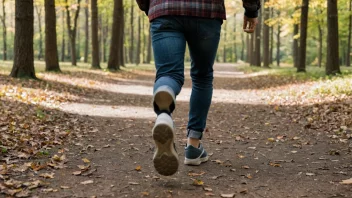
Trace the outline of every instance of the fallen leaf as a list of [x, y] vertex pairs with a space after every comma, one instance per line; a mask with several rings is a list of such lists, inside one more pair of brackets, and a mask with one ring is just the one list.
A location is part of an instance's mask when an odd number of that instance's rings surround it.
[[203, 184], [205, 183], [201, 180], [197, 179], [193, 179], [193, 181], [192, 185], [199, 186], [205, 185]]
[[202, 171], [199, 173], [190, 172], [189, 171], [188, 176], [194, 177], [196, 176], [200, 176], [206, 173], [203, 171]]
[[352, 178], [345, 180], [341, 180], [343, 181], [339, 183], [344, 184], [352, 184]]
[[248, 193], [248, 189], [243, 189], [239, 192], [242, 194], [247, 194]]
[[95, 183], [94, 182], [93, 180], [87, 180], [80, 183], [84, 185]]
[[82, 174], [82, 176], [87, 176], [92, 175], [95, 171], [96, 173], [97, 169], [93, 169], [89, 171]]
[[206, 191], [205, 196], [214, 196], [216, 195], [210, 192], [207, 192]]
[[206, 191], [210, 192], [214, 191], [212, 189], [208, 187], [206, 187], [202, 188]]
[[40, 177], [53, 179], [55, 174], [56, 173], [43, 173], [39, 175]]
[[68, 186], [60, 186], [61, 189], [70, 189], [70, 187]]
[[149, 192], [142, 192], [142, 194], [141, 192], [142, 196], [149, 196]]
[[141, 166], [138, 166], [134, 169], [137, 171], [141, 171]]
[[139, 183], [135, 182], [128, 182], [129, 185], [139, 185]]
[[306, 173], [306, 176], [315, 176], [315, 173]]
[[250, 167], [246, 165], [241, 167], [244, 169], [249, 169]]
[[235, 197], [235, 193], [231, 193], [233, 194], [221, 194], [221, 197], [224, 198], [231, 198]]
[[82, 171], [76, 171], [72, 173], [72, 174], [76, 176], [81, 175]]
[[282, 167], [281, 164], [275, 163], [270, 162], [269, 165], [275, 167]]
[[86, 159], [88, 158], [84, 158], [81, 160], [85, 163], [90, 163], [90, 160]]
[[275, 139], [273, 138], [268, 138], [268, 141], [271, 142], [275, 142]]

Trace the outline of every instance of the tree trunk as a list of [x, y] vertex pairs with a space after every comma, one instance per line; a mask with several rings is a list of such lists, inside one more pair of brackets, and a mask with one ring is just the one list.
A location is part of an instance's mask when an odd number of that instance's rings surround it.
[[80, 1], [82, 0], [77, 0], [77, 9], [75, 12], [74, 19], [73, 23], [74, 22], [73, 26], [71, 26], [71, 18], [69, 9], [68, 0], [65, 0], [66, 6], [66, 12], [67, 18], [66, 20], [69, 38], [70, 44], [71, 58], [71, 62], [73, 66], [75, 66], [77, 65], [76, 46], [76, 42], [77, 26], [77, 22], [79, 14], [80, 8]]
[[328, 0], [327, 5], [327, 23], [328, 27], [327, 40], [327, 55], [326, 70], [326, 74], [329, 75], [334, 75], [340, 73], [339, 58], [339, 43], [338, 36], [339, 38], [338, 32], [339, 34], [338, 27], [338, 15], [337, 4], [337, 0]]
[[40, 6], [35, 6], [35, 8], [37, 15], [38, 20], [39, 36], [39, 45], [38, 60], [41, 60], [43, 52], [43, 41], [42, 24], [42, 10], [41, 6], [39, 7]]
[[294, 67], [296, 68], [298, 67], [299, 57], [299, 47], [298, 38], [294, 38], [299, 34], [299, 26], [298, 24], [294, 24], [293, 41], [293, 57]]
[[141, 48], [140, 50], [141, 46], [141, 18], [140, 14], [136, 15], [138, 16], [138, 28], [137, 41], [137, 45], [136, 58], [135, 62], [138, 66], [140, 63], [140, 58]]
[[347, 47], [346, 62], [346, 66], [351, 66], [351, 46], [352, 48], [351, 44], [352, 28], [352, 0], [350, 0], [350, 4], [349, 8], [350, 14], [349, 20], [349, 24], [348, 41]]
[[107, 16], [106, 19], [106, 23], [105, 25], [101, 25], [103, 26], [102, 29], [103, 27], [102, 34], [103, 36], [102, 41], [103, 39], [102, 43], [103, 43], [102, 49], [103, 53], [102, 58], [103, 58], [103, 62], [107, 62], [107, 48], [108, 42], [107, 44], [108, 39], [109, 25], [108, 26], [109, 22], [109, 20]]
[[254, 65], [260, 67], [261, 65], [261, 28], [262, 20], [261, 13], [258, 18], [258, 23], [257, 27], [255, 31], [255, 52], [254, 57], [255, 55], [254, 64]]
[[236, 30], [237, 32], [236, 27], [236, 14], [234, 14], [234, 47], [233, 45], [234, 49], [234, 62], [237, 62], [238, 58], [237, 54], [237, 50], [236, 35]]
[[309, 4], [309, 0], [302, 0], [301, 15], [300, 40], [299, 60], [299, 63], [297, 68], [297, 72], [306, 72], [306, 41], [307, 37], [308, 19], [308, 14]]
[[[269, 64], [270, 48], [269, 38], [270, 34], [269, 30], [270, 30], [269, 26], [264, 22], [269, 19], [269, 16], [270, 12], [269, 8], [265, 8], [264, 10], [264, 14], [263, 25], [264, 25], [263, 32], [263, 65], [265, 68], [269, 68]], [[265, 2], [265, 3], [269, 1], [267, 0], [263, 1]]]
[[3, 60], [6, 61], [7, 59], [7, 33], [6, 18], [5, 1], [6, 0], [2, 0], [2, 6], [3, 16], [2, 14], [1, 18], [3, 29]]
[[[273, 57], [274, 41], [274, 26], [271, 26], [270, 29], [270, 45], [269, 60], [269, 64], [273, 64]], [[274, 16], [274, 11], [272, 7], [270, 10], [270, 18], [273, 18]]]
[[[241, 60], [244, 61], [245, 60], [244, 57], [245, 43], [244, 37], [242, 32], [241, 34], [241, 40], [242, 44], [241, 49]], [[248, 36], [246, 42], [247, 40], [247, 45], [248, 43]]]
[[[85, 45], [84, 58], [84, 62], [86, 63], [88, 62], [89, 46], [89, 0], [86, 0], [85, 13]], [[92, 40], [93, 42], [93, 39]]]
[[134, 4], [132, 4], [131, 8], [130, 23], [131, 27], [130, 25], [131, 30], [130, 35], [130, 40], [131, 38], [130, 44], [129, 55], [130, 63], [133, 63], [134, 61], [135, 60], [133, 54], [134, 56]]
[[246, 58], [247, 63], [251, 63], [251, 54], [252, 50], [251, 45], [252, 44], [251, 41], [250, 34], [246, 34], [246, 41], [247, 45]]
[[111, 39], [110, 52], [108, 64], [108, 69], [112, 71], [115, 71], [120, 69], [120, 64], [119, 66], [120, 61], [119, 59], [120, 55], [121, 39], [120, 40], [121, 35], [120, 34], [122, 33], [120, 29], [121, 29], [120, 23], [124, 22], [123, 21], [123, 1], [119, 0], [114, 0], [114, 6], [113, 21], [112, 34]]
[[281, 26], [279, 22], [278, 26], [277, 37], [277, 41], [276, 45], [277, 43], [276, 50], [277, 50], [276, 53], [276, 61], [278, 68], [280, 65], [280, 44], [281, 46], [280, 40]]
[[125, 52], [124, 47], [124, 34], [125, 36], [124, 27], [124, 22], [125, 16], [124, 18], [124, 13], [122, 13], [122, 20], [120, 24], [120, 42], [119, 40], [120, 48], [119, 54], [120, 58], [119, 57], [120, 64], [121, 66], [125, 66], [124, 57]]
[[33, 0], [15, 0], [15, 27], [16, 27], [15, 31], [14, 54], [14, 62], [12, 70], [10, 76], [17, 78], [32, 78], [36, 79], [35, 71], [34, 66], [34, 55], [33, 44], [34, 26], [33, 28], [34, 22], [34, 13]]
[[56, 15], [55, 4], [55, 0], [45, 0], [45, 53], [46, 71], [60, 71], [60, 69], [58, 59], [57, 43], [56, 22]]
[[223, 25], [224, 27], [224, 31], [223, 29], [224, 34], [223, 39], [224, 40], [223, 47], [223, 62], [226, 63], [227, 56], [226, 51], [226, 44], [227, 40], [226, 42], [227, 32], [227, 23], [226, 21]]
[[318, 26], [319, 38], [318, 57], [318, 67], [321, 67], [322, 63], [323, 43], [323, 31], [321, 26], [319, 22]]
[[62, 28], [63, 28], [62, 32], [62, 36], [61, 51], [61, 61], [64, 62], [65, 60], [65, 41], [66, 43], [65, 38], [65, 10], [63, 10], [62, 13]]
[[[147, 54], [146, 63], [149, 64], [150, 64], [151, 60], [152, 53], [151, 40], [151, 35], [149, 30], [148, 32], [148, 38], [147, 36], [148, 40], [147, 49]], [[149, 29], [150, 31], [150, 28]]]
[[252, 35], [251, 33], [250, 48], [250, 64], [251, 66], [255, 66], [256, 61], [255, 46], [256, 39], [254, 38], [256, 37], [254, 32]]
[[99, 50], [98, 30], [98, 11], [97, 0], [91, 0], [91, 28], [92, 34], [91, 32], [92, 40], [92, 68], [96, 69], [100, 69]]

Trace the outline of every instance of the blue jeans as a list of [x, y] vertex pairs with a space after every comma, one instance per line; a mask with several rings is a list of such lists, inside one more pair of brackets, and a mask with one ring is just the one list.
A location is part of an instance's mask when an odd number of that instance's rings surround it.
[[220, 38], [220, 34], [222, 22], [222, 19], [212, 19], [195, 17], [179, 16], [165, 16], [154, 19], [151, 23], [151, 29], [152, 43], [156, 68], [156, 78], [154, 87], [154, 91], [161, 86], [168, 86], [173, 90], [176, 96], [179, 94], [184, 83], [184, 61], [186, 42], [190, 51], [191, 63], [192, 92], [190, 100], [189, 120], [187, 130], [187, 136], [194, 138], [201, 139], [206, 123], [208, 113], [211, 103], [213, 88], [213, 66]]

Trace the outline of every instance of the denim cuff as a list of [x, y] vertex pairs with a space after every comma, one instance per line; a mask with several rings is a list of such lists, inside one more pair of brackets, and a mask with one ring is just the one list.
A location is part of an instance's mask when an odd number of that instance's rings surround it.
[[189, 129], [187, 131], [187, 137], [193, 138], [201, 140], [203, 135], [203, 133], [201, 132], [196, 131]]

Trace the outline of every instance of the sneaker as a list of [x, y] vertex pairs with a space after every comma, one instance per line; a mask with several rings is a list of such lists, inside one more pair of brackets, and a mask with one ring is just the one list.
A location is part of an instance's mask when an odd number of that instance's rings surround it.
[[185, 159], [184, 164], [189, 165], [200, 165], [200, 164], [205, 162], [208, 161], [209, 157], [207, 153], [203, 147], [201, 143], [198, 148], [195, 148], [195, 147], [191, 145], [187, 145], [185, 148]]
[[154, 109], [157, 114], [163, 113], [172, 113], [175, 108], [175, 95], [173, 91], [170, 87], [166, 86], [161, 86], [155, 91], [153, 101]]
[[152, 129], [153, 134], [153, 138], [156, 146], [156, 150], [153, 159], [154, 166], [157, 172], [162, 175], [167, 176], [172, 175], [177, 172], [179, 164], [178, 159], [178, 155], [175, 148], [174, 139], [175, 138], [174, 127], [173, 121], [170, 115], [166, 113], [162, 113], [157, 117], [153, 131]]

